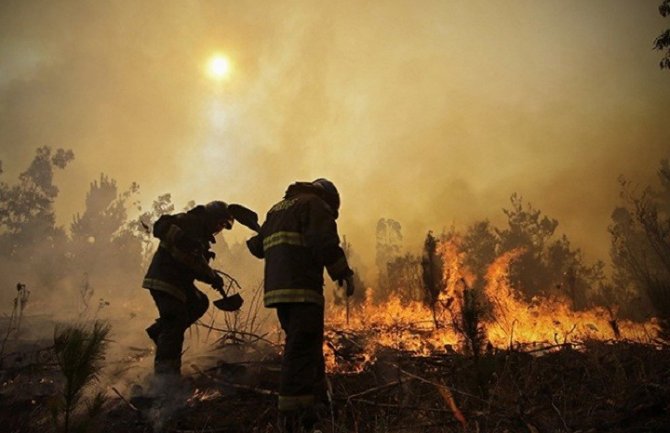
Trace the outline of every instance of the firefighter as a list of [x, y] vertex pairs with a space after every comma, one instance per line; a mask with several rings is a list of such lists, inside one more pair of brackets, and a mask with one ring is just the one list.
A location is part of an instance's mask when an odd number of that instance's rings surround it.
[[297, 182], [290, 185], [286, 191], [283, 200], [274, 205], [268, 212], [265, 221], [257, 235], [248, 240], [247, 245], [252, 254], [265, 260], [264, 273], [264, 305], [269, 308], [275, 308], [280, 324], [286, 335], [280, 378], [278, 404], [280, 427], [285, 432], [309, 431], [317, 420], [316, 406], [325, 402], [326, 394], [325, 368], [322, 346], [323, 342], [324, 320], [323, 272], [325, 267], [332, 280], [346, 285], [347, 297], [354, 293], [353, 273], [340, 245], [336, 222], [340, 205], [340, 197], [335, 185], [327, 179], [320, 178], [312, 182]]
[[153, 226], [153, 235], [160, 240], [160, 245], [154, 255], [143, 282], [143, 287], [149, 290], [158, 310], [159, 318], [145, 330], [156, 345], [154, 364], [154, 377], [174, 381], [179, 379], [181, 367], [181, 354], [185, 331], [207, 311], [209, 304], [207, 296], [194, 285], [194, 281], [198, 280], [211, 285], [214, 289], [221, 290], [223, 286], [223, 279], [207, 264], [215, 255], [210, 249], [211, 244], [215, 243], [215, 235], [224, 229], [228, 230], [232, 228], [234, 219], [223, 201], [214, 201], [204, 205], [199, 205], [184, 213], [161, 216]]

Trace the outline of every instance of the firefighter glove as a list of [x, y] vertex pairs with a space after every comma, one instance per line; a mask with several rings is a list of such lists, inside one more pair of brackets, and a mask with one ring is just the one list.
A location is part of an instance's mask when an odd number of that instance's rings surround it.
[[347, 297], [351, 297], [354, 293], [355, 289], [354, 279], [353, 278], [353, 274], [338, 280], [338, 284], [340, 287], [345, 284], [346, 293]]
[[222, 290], [224, 285], [224, 281], [223, 279], [219, 274], [215, 274], [215, 275], [211, 284], [211, 287], [218, 291]]

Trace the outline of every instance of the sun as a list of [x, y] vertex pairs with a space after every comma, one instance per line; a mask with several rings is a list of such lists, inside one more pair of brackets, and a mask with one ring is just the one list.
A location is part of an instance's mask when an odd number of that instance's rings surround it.
[[213, 54], [210, 58], [207, 64], [207, 72], [210, 77], [216, 80], [222, 80], [228, 78], [230, 74], [231, 70], [231, 63], [229, 59], [226, 55], [220, 54]]

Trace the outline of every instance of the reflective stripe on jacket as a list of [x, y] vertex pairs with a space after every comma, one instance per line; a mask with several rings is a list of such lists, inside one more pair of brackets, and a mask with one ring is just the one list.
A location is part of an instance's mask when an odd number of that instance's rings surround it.
[[265, 286], [264, 303], [266, 307], [272, 307], [282, 303], [314, 303], [324, 305], [323, 291], [323, 272], [325, 267], [333, 281], [343, 278], [353, 273], [348, 265], [343, 251], [339, 245], [340, 241], [333, 212], [323, 200], [313, 193], [299, 193], [287, 197], [271, 208], [258, 235], [250, 239], [247, 243], [250, 250], [255, 256], [265, 259]]
[[186, 213], [181, 213], [174, 215], [164, 215], [154, 224], [153, 233], [161, 242], [153, 257], [142, 284], [144, 288], [165, 292], [183, 301], [187, 300], [185, 290], [191, 290], [194, 280], [211, 283], [215, 275], [213, 270], [208, 265], [206, 255], [213, 238], [208, 232], [202, 206], [198, 206]]
[[178, 299], [182, 302], [187, 302], [187, 296], [184, 290], [178, 287], [163, 281], [156, 279], [148, 278], [144, 278], [143, 282], [142, 287], [147, 289], [160, 291], [168, 294]]

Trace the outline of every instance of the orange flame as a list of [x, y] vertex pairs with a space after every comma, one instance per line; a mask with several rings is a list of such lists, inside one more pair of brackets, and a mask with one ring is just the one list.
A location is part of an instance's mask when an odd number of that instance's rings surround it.
[[[384, 347], [400, 350], [416, 355], [425, 355], [449, 352], [463, 339], [451, 326], [461, 313], [464, 291], [475, 283], [476, 277], [464, 264], [466, 256], [459, 246], [459, 240], [455, 238], [441, 243], [438, 248], [444, 263], [444, 290], [439, 294], [434, 311], [420, 301], [404, 301], [394, 293], [383, 303], [375, 304], [368, 288], [365, 301], [352, 309], [348, 326], [344, 307], [332, 305], [327, 314], [326, 363], [328, 371], [359, 372], [376, 359], [377, 350]], [[655, 319], [643, 324], [617, 320], [619, 335], [615, 335], [610, 314], [605, 308], [598, 307], [585, 311], [574, 311], [568, 299], [536, 297], [528, 303], [509, 282], [509, 269], [512, 262], [522, 254], [523, 250], [517, 249], [502, 254], [488, 267], [482, 291], [492, 306], [491, 314], [482, 323], [488, 342], [495, 348], [506, 348], [523, 344], [533, 344], [539, 347], [578, 342], [591, 339], [602, 340], [622, 339], [651, 342], [658, 334], [659, 327]]]

